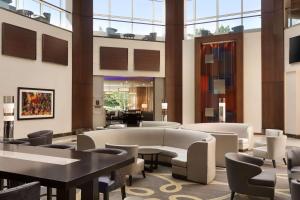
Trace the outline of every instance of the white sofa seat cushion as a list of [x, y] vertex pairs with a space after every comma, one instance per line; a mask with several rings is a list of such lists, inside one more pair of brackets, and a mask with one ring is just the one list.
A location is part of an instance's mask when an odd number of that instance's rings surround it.
[[138, 148], [143, 149], [143, 148], [152, 149], [157, 149], [161, 151], [161, 153], [160, 154], [165, 156], [172, 157], [172, 165], [174, 165], [187, 168], [187, 150], [179, 148], [166, 146], [141, 146]]
[[261, 147], [254, 148], [253, 152], [253, 156], [263, 158], [268, 158], [267, 147], [265, 146]]

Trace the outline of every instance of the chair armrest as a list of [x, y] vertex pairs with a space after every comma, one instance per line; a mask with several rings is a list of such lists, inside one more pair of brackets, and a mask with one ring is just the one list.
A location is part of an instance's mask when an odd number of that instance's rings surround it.
[[262, 159], [251, 156], [245, 155], [243, 155], [243, 161], [249, 164], [255, 165], [257, 166], [261, 166], [265, 163], [264, 162]]

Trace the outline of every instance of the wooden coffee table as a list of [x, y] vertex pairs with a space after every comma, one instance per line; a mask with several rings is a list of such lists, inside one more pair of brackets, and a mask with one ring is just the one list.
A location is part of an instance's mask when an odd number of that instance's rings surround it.
[[153, 172], [153, 170], [158, 168], [158, 156], [161, 152], [161, 151], [157, 149], [145, 148], [140, 148], [138, 153], [141, 157], [143, 160], [145, 156], [150, 156], [150, 163], [149, 167], [146, 167], [145, 165], [145, 170], [151, 172]]

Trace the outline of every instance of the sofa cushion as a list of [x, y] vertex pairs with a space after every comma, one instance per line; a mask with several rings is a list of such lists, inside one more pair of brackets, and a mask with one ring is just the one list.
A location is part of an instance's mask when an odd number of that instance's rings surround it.
[[276, 176], [275, 172], [271, 172], [267, 171], [269, 172], [263, 172], [260, 174], [250, 179], [249, 178], [249, 183], [251, 184], [270, 187], [275, 187], [276, 183]]
[[165, 131], [164, 142], [163, 146], [175, 147], [183, 149], [188, 149], [190, 145], [196, 142], [197, 141], [208, 141], [212, 139], [212, 137], [210, 134], [201, 132], [199, 131], [186, 130], [178, 129], [166, 129]]

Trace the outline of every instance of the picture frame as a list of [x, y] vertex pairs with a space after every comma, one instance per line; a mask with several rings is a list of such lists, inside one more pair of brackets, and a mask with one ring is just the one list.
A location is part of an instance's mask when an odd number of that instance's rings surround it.
[[20, 120], [28, 120], [49, 119], [53, 119], [55, 116], [55, 90], [51, 89], [31, 88], [22, 87], [18, 87], [18, 93], [17, 98], [18, 96], [17, 105], [17, 119]]

